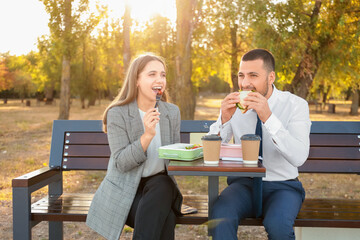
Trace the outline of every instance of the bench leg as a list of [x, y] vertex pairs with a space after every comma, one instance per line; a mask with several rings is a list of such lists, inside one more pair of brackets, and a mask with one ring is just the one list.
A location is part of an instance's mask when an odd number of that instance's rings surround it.
[[[63, 222], [49, 221], [49, 239], [54, 240], [62, 240], [63, 238]], [[53, 182], [50, 184], [49, 185], [49, 195], [61, 195], [63, 192], [62, 176], [61, 179], [59, 181]]]
[[63, 240], [63, 222], [58, 222], [50, 221], [49, 224], [49, 239], [52, 240]]
[[61, 178], [57, 181], [53, 182], [49, 184], [49, 190], [48, 188], [49, 195], [61, 195], [63, 192], [63, 178], [61, 174]]
[[29, 188], [20, 187], [13, 188], [13, 240], [29, 240], [32, 238], [31, 233], [31, 194]]

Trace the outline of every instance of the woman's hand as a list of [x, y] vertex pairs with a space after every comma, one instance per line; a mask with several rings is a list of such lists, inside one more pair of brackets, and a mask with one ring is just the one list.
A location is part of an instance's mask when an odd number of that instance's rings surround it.
[[160, 117], [159, 118], [160, 113], [154, 108], [150, 109], [145, 113], [143, 120], [145, 130], [143, 135], [141, 136], [140, 141], [143, 148], [144, 152], [146, 151], [151, 141], [156, 134], [156, 124], [159, 123]]

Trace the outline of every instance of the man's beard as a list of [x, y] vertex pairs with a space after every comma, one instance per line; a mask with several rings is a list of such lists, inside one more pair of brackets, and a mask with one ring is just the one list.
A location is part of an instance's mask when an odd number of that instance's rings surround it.
[[269, 74], [266, 78], [266, 80], [264, 84], [264, 91], [262, 92], [257, 91], [257, 89], [255, 89], [255, 90], [265, 97], [267, 96], [269, 89], [269, 83], [268, 85], [269, 81]]

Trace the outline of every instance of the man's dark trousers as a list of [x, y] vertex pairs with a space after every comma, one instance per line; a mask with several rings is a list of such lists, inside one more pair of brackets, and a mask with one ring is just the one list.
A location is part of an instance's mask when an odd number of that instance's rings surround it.
[[[300, 181], [296, 180], [291, 180], [287, 181], [263, 181], [263, 223], [268, 235], [269, 239], [277, 239], [282, 240], [291, 239], [295, 239], [293, 227], [294, 221], [300, 209], [305, 196], [305, 192]], [[211, 223], [210, 233], [213, 237], [213, 240], [218, 240], [227, 239], [225, 240], [237, 239], [237, 232], [238, 226], [241, 220], [247, 217], [254, 217], [252, 188], [253, 184], [253, 178], [233, 177], [228, 177], [228, 185], [220, 195], [213, 208], [211, 215]]]

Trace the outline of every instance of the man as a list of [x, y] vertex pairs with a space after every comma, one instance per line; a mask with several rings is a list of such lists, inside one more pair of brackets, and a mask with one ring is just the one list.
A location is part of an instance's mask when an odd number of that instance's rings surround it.
[[[271, 53], [263, 49], [256, 49], [248, 52], [242, 57], [238, 77], [238, 85], [241, 90], [253, 90], [242, 102], [249, 110], [243, 114], [236, 106], [239, 101], [239, 92], [234, 92], [226, 96], [221, 105], [221, 113], [217, 121], [210, 128], [210, 134], [220, 134], [224, 142], [228, 142], [233, 136], [235, 143], [240, 143], [241, 135], [255, 133], [258, 117], [261, 121], [262, 137], [262, 162], [266, 169], [266, 176], [262, 182], [262, 211], [263, 223], [270, 239], [295, 239], [293, 227], [294, 221], [300, 209], [305, 196], [305, 192], [298, 178], [298, 167], [302, 165], [308, 157], [309, 149], [309, 136], [311, 124], [308, 105], [306, 101], [288, 92], [278, 90], [273, 84], [275, 80], [275, 60]], [[253, 189], [253, 179], [241, 177], [228, 177], [227, 181], [228, 185], [220, 195], [215, 203], [210, 217], [216, 223], [210, 232], [214, 240], [221, 239], [237, 239], [237, 229], [241, 220], [247, 217], [255, 217], [255, 211]]]

